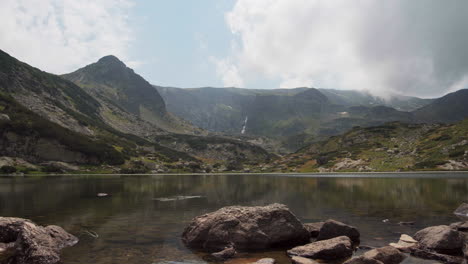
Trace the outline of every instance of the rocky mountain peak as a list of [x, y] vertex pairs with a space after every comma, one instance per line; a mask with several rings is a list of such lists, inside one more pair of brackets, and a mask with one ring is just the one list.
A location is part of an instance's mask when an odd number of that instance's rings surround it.
[[107, 55], [98, 60], [96, 64], [104, 66], [106, 66], [121, 67], [126, 68], [126, 65], [114, 55]]

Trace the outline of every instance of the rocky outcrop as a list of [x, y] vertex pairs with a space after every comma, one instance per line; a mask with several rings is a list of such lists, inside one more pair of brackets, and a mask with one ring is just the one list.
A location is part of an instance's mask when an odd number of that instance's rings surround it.
[[182, 234], [182, 239], [185, 244], [190, 247], [210, 251], [222, 250], [226, 247], [232, 247], [245, 250], [273, 248], [272, 247], [304, 244], [310, 241], [308, 232], [294, 214], [292, 214], [286, 206], [281, 204], [272, 204], [267, 206], [248, 207], [240, 206], [233, 206], [221, 208], [217, 211], [194, 218]]
[[403, 254], [397, 249], [391, 246], [387, 246], [368, 251], [363, 255], [365, 258], [377, 260], [385, 264], [398, 264], [404, 260], [405, 259], [405, 255]]
[[319, 234], [320, 230], [322, 227], [324, 223], [325, 222], [317, 222], [315, 223], [305, 223], [304, 226], [307, 230], [312, 238], [316, 238]]
[[346, 236], [342, 236], [334, 238], [315, 242], [303, 246], [299, 246], [287, 251], [288, 256], [297, 256], [314, 259], [330, 260], [347, 258], [351, 256], [353, 252], [352, 244], [350, 239]]
[[0, 217], [0, 243], [4, 243], [3, 252], [0, 251], [0, 264], [56, 264], [60, 263], [60, 250], [66, 247], [75, 245], [79, 240], [58, 226], [49, 226], [45, 227], [39, 226], [28, 220], [19, 218]]
[[318, 235], [317, 240], [323, 240], [341, 236], [346, 236], [350, 238], [354, 243], [359, 242], [360, 234], [358, 230], [355, 227], [347, 225], [343, 223], [330, 219], [325, 222], [320, 229], [320, 231]]
[[436, 226], [428, 227], [417, 232], [414, 237], [420, 244], [421, 249], [428, 249], [433, 250], [439, 253], [457, 254], [461, 252], [463, 245], [463, 238], [461, 234], [457, 231], [445, 225]]

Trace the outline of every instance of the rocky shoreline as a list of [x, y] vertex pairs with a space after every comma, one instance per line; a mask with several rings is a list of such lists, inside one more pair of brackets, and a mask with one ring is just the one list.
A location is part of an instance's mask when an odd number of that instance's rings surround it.
[[[220, 262], [236, 257], [237, 252], [245, 252], [278, 248], [288, 248], [285, 252], [293, 264], [335, 263], [356, 264], [397, 264], [401, 262], [409, 255], [418, 258], [431, 260], [451, 264], [462, 264], [468, 259], [468, 222], [459, 222], [448, 225], [431, 226], [423, 229], [412, 235], [402, 234], [399, 240], [386, 246], [377, 248], [369, 247], [359, 247], [360, 233], [355, 227], [330, 219], [324, 222], [310, 223], [301, 223], [297, 217], [284, 205], [280, 204], [270, 204], [272, 205], [251, 207], [237, 206], [224, 207], [217, 211], [199, 216], [193, 219], [182, 234], [182, 240], [186, 246], [195, 250], [211, 253], [211, 261]], [[454, 213], [461, 218], [468, 217], [468, 204], [462, 204]], [[269, 258], [263, 258], [254, 263], [273, 264], [276, 260]], [[369, 249], [361, 255], [355, 254], [358, 249], [362, 250]]]

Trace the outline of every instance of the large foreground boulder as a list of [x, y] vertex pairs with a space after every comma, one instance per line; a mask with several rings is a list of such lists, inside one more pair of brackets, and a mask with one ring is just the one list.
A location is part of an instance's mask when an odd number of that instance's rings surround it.
[[440, 253], [455, 254], [460, 254], [463, 246], [463, 236], [457, 231], [445, 225], [436, 226], [428, 227], [417, 232], [413, 237], [419, 242], [421, 249], [428, 249], [433, 250]]
[[190, 247], [211, 251], [219, 250], [231, 246], [235, 248], [244, 250], [263, 249], [281, 246], [290, 246], [309, 243], [309, 233], [295, 215], [291, 213], [285, 205], [279, 204], [272, 204], [267, 206], [248, 207], [240, 206], [233, 206], [221, 208], [217, 211], [194, 218], [182, 234], [182, 239], [185, 244]]
[[360, 233], [359, 232], [355, 227], [347, 225], [338, 221], [330, 219], [325, 222], [321, 227], [318, 235], [317, 240], [323, 240], [341, 236], [346, 236], [350, 238], [353, 242], [359, 242], [360, 237]]
[[0, 264], [55, 264], [60, 262], [60, 250], [66, 247], [75, 245], [78, 241], [76, 237], [68, 233], [58, 226], [49, 226], [45, 227], [39, 226], [28, 220], [19, 218], [0, 217], [0, 244], [6, 245], [4, 252], [8, 252], [8, 255], [2, 255], [0, 259]]
[[314, 242], [303, 246], [299, 246], [287, 251], [287, 254], [292, 257], [293, 256], [297, 256], [313, 259], [330, 260], [341, 259], [349, 257], [353, 254], [353, 250], [351, 240], [346, 236], [341, 236], [335, 238]]

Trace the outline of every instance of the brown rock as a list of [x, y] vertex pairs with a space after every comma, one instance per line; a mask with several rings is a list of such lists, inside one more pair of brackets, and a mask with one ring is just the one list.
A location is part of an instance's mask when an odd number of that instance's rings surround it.
[[460, 218], [464, 220], [464, 221], [468, 220], [468, 204], [466, 203], [462, 203], [454, 212], [455, 215]]
[[335, 220], [330, 219], [325, 222], [322, 226], [318, 235], [317, 240], [323, 240], [341, 236], [346, 236], [350, 238], [353, 242], [359, 242], [360, 234], [358, 230], [355, 227], [344, 224]]
[[374, 259], [379, 261], [385, 264], [397, 264], [404, 260], [405, 259], [405, 255], [403, 254], [397, 249], [391, 246], [387, 246], [368, 251], [363, 255], [364, 257]]
[[366, 256], [358, 256], [360, 257], [355, 257], [350, 259], [343, 263], [344, 264], [384, 264], [380, 261], [375, 259], [364, 257]]
[[[0, 243], [8, 244], [8, 250], [10, 254], [0, 263], [29, 264], [55, 264], [60, 262], [60, 250], [66, 247], [75, 245], [78, 241], [78, 239], [57, 226], [51, 226], [45, 227], [39, 226], [26, 219], [16, 218], [0, 217]], [[3, 258], [6, 255], [2, 254]]]
[[456, 254], [460, 254], [463, 246], [463, 237], [458, 231], [454, 230], [448, 226], [444, 225], [434, 226], [423, 229], [419, 231], [415, 234], [414, 238], [419, 242], [422, 249], [426, 248], [434, 250], [439, 253]]
[[318, 236], [319, 234], [319, 232], [324, 223], [325, 222], [317, 222], [313, 223], [305, 223], [304, 226], [308, 232], [309, 232], [311, 237], [314, 238]]
[[295, 215], [291, 213], [285, 205], [276, 204], [260, 207], [253, 207], [233, 206], [221, 208], [217, 211], [194, 218], [190, 224], [184, 231], [182, 235], [183, 242], [189, 247], [207, 250], [220, 250], [231, 245], [237, 249], [251, 250], [254, 249], [265, 249], [280, 246], [297, 245], [309, 242], [309, 234], [302, 224]]
[[334, 238], [315, 242], [303, 246], [299, 246], [287, 251], [288, 256], [297, 256], [315, 259], [331, 260], [336, 259], [341, 259], [349, 257], [352, 255], [353, 251], [351, 240], [346, 236], [342, 236]]

